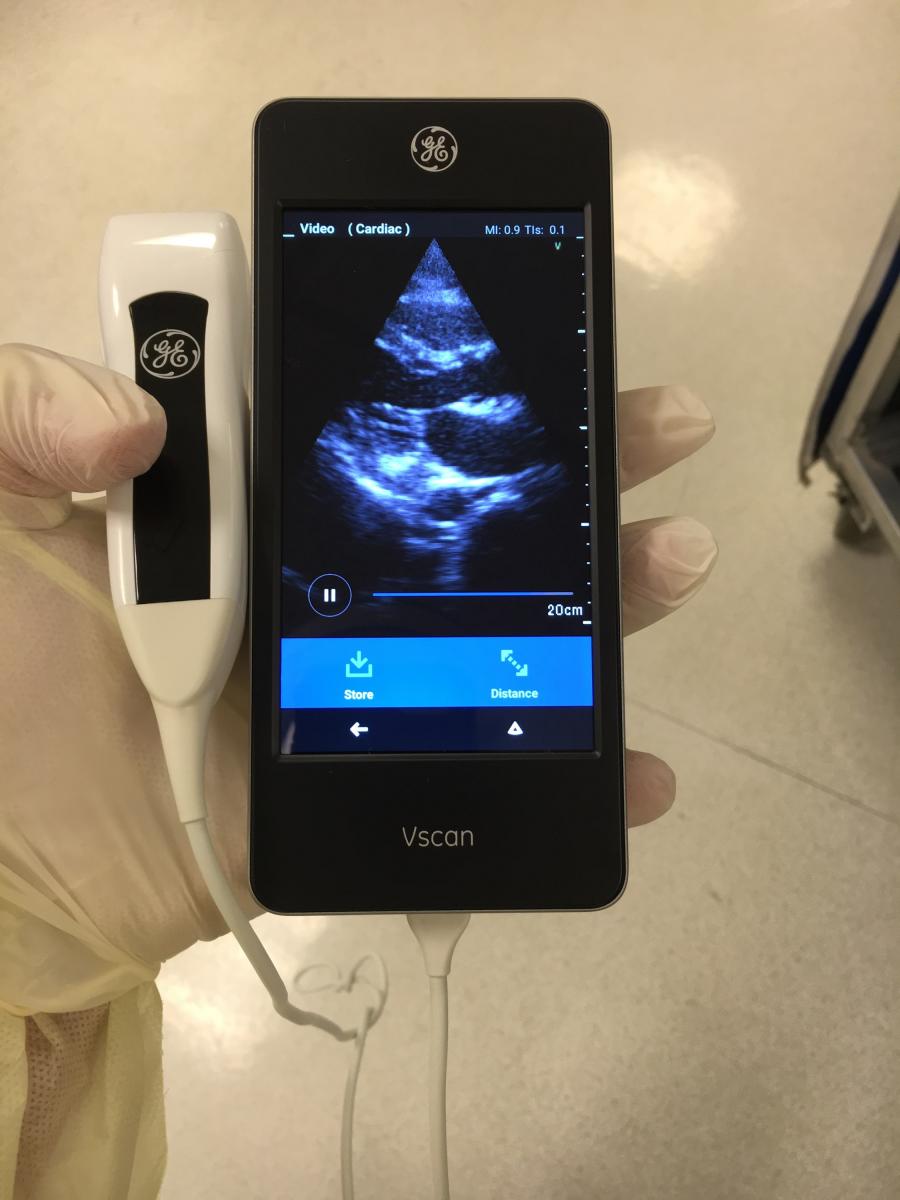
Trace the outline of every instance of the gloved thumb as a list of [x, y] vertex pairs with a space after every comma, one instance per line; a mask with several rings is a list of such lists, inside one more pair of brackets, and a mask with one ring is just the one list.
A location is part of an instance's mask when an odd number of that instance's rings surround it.
[[71, 491], [100, 491], [147, 471], [160, 453], [166, 434], [165, 415], [160, 405], [130, 379], [102, 367], [31, 346], [12, 344], [0, 346], [0, 525], [34, 529], [51, 528], [64, 522], [71, 508]]

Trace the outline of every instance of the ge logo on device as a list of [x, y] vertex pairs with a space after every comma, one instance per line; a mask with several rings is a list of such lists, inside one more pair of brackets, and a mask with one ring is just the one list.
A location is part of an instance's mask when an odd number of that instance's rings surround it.
[[444, 127], [433, 125], [419, 130], [414, 136], [411, 143], [411, 154], [414, 162], [422, 169], [432, 173], [442, 171], [452, 166], [458, 156], [458, 144], [454, 135]]
[[173, 379], [185, 376], [195, 368], [200, 360], [201, 350], [199, 343], [190, 333], [175, 329], [163, 329], [153, 334], [145, 340], [140, 350], [140, 363], [149, 374], [161, 379]]

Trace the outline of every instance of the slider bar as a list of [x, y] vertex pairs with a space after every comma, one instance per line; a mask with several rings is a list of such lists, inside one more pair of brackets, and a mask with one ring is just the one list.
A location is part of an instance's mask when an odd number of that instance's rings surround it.
[[451, 592], [423, 592], [372, 592], [373, 598], [444, 598], [448, 597], [457, 598], [514, 597], [565, 596], [574, 596], [574, 591], [511, 591], [507, 592], [497, 591]]

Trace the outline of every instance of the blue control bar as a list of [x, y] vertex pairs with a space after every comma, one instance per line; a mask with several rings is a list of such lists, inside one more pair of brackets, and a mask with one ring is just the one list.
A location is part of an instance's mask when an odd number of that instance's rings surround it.
[[350, 708], [451, 708], [592, 706], [593, 700], [591, 638], [587, 636], [489, 637], [349, 638], [282, 638], [281, 707], [285, 709]]

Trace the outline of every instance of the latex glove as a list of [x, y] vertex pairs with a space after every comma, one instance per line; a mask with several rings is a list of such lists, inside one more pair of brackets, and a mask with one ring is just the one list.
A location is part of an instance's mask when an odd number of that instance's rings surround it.
[[[623, 525], [620, 536], [623, 635], [627, 637], [676, 610], [697, 593], [712, 571], [718, 554], [717, 545], [708, 529], [692, 517], [683, 516], [647, 519]], [[634, 389], [618, 396], [618, 439], [620, 488], [624, 492], [689, 456], [709, 441], [716, 430], [713, 417], [703, 402], [686, 387], [672, 386]], [[626, 779], [629, 827], [654, 820], [670, 808], [675, 799], [676, 779], [667, 763], [650, 753], [626, 750]]]
[[[201, 938], [215, 937], [225, 929], [192, 862], [172, 801], [151, 705], [126, 654], [108, 595], [103, 505], [71, 503], [69, 491], [97, 491], [148, 469], [160, 451], [166, 431], [161, 407], [131, 381], [103, 369], [30, 347], [0, 346], [0, 525], [0, 605], [0, 783], [3, 815], [0, 863], [26, 879], [39, 879], [50, 900], [73, 903], [110, 943], [152, 967]], [[711, 569], [717, 549], [708, 531], [688, 517], [626, 525], [622, 531], [624, 628], [628, 634], [673, 610], [697, 591]], [[248, 696], [246, 654], [242, 652], [210, 728], [206, 783], [211, 826], [224, 866], [249, 912], [255, 911], [246, 883]], [[632, 486], [690, 454], [713, 435], [713, 421], [703, 404], [681, 388], [649, 388], [620, 396], [620, 445], [623, 487]], [[654, 756], [630, 751], [627, 762], [630, 822], [650, 821], [671, 806], [675, 776]], [[21, 1004], [37, 1011], [58, 1011], [59, 963], [38, 961]], [[85, 1004], [102, 1002], [94, 993], [86, 983]]]

